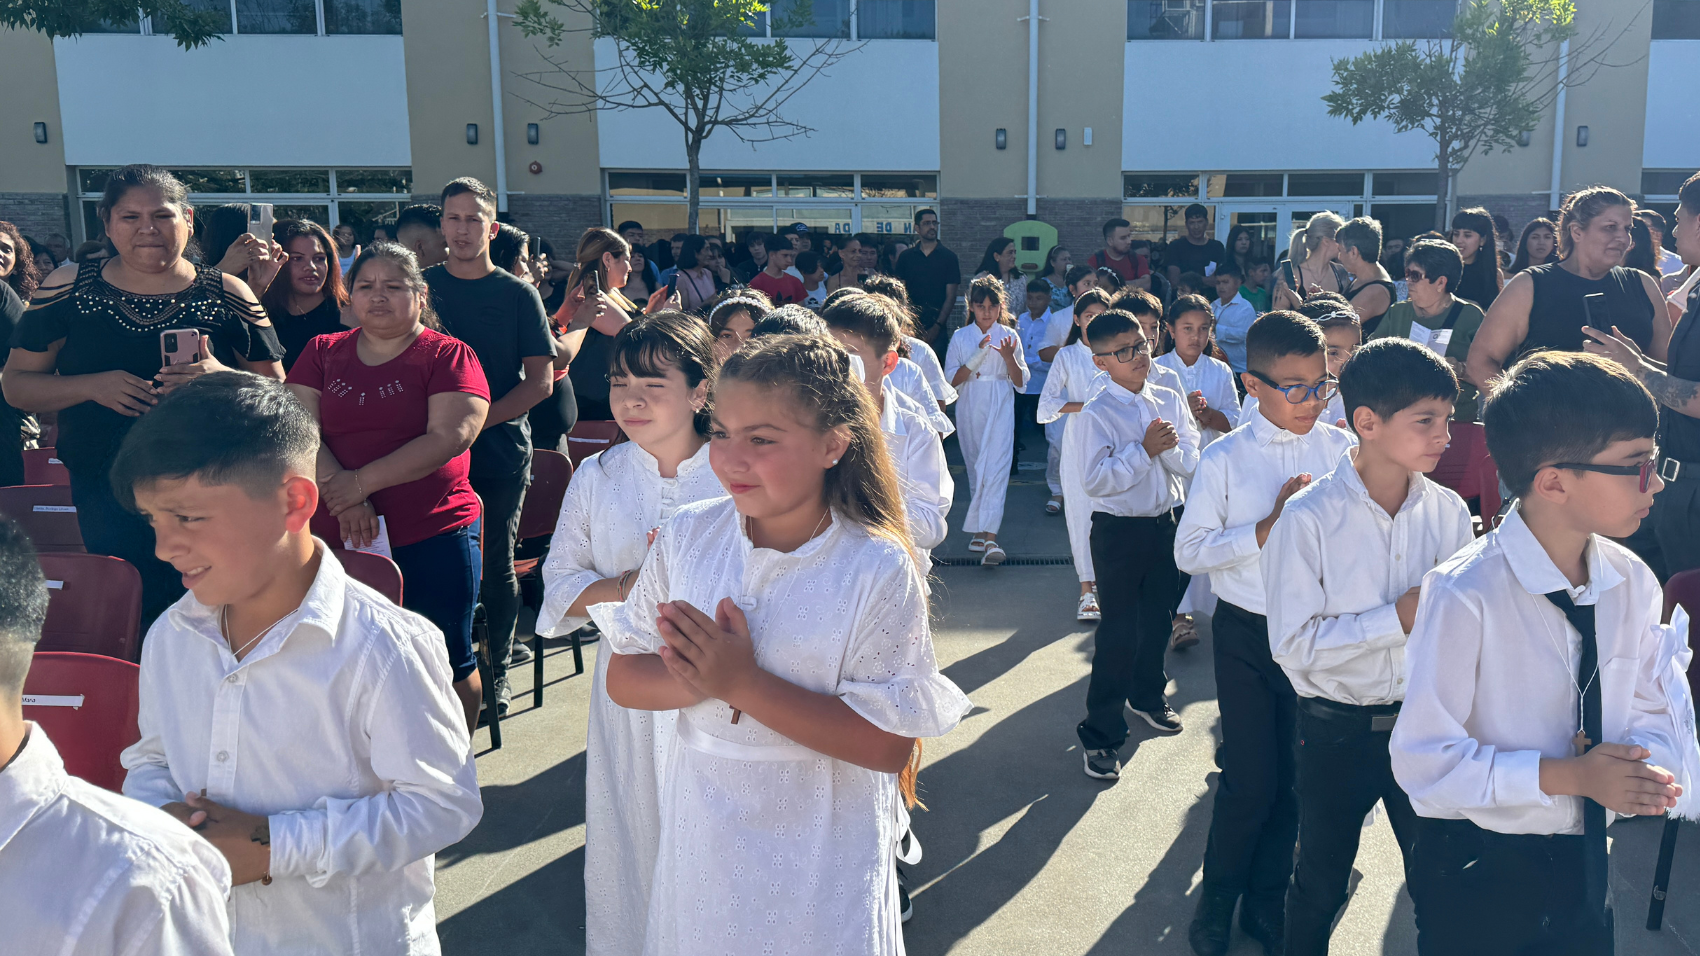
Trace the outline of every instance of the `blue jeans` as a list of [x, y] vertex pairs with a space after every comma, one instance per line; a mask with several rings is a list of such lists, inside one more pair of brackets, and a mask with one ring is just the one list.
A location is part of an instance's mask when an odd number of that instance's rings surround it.
[[403, 606], [424, 616], [443, 631], [455, 683], [466, 680], [477, 668], [472, 636], [473, 614], [478, 601], [482, 563], [478, 543], [480, 520], [473, 523], [412, 544], [393, 548], [393, 557], [403, 576]]

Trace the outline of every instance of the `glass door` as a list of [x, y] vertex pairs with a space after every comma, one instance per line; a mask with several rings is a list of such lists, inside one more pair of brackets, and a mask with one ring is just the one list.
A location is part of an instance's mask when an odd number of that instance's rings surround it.
[[1251, 254], [1252, 260], [1263, 259], [1273, 261], [1278, 251], [1285, 246], [1286, 236], [1280, 230], [1281, 221], [1280, 210], [1276, 205], [1246, 204], [1228, 204], [1218, 203], [1215, 223], [1216, 227], [1216, 238], [1228, 246], [1236, 228], [1242, 226], [1251, 232], [1253, 240]]

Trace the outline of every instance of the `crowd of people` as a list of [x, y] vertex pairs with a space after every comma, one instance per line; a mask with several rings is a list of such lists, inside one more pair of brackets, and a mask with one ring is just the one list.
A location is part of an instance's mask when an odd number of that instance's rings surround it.
[[[257, 236], [243, 214], [197, 214], [169, 171], [137, 164], [113, 172], [101, 200], [99, 253], [39, 267], [30, 241], [0, 222], [0, 311], [9, 323], [4, 468], [50, 422], [88, 551], [130, 561], [144, 582], [139, 741], [126, 750], [123, 798], [74, 780], [19, 701], [47, 604], [42, 574], [16, 525], [0, 524], [0, 898], [21, 952], [436, 952], [431, 860], [474, 828], [482, 812], [470, 742], [484, 701], [472, 620], [483, 609], [495, 709], [509, 707], [508, 670], [525, 660], [514, 552], [535, 449], [561, 449], [577, 422], [614, 422], [620, 438], [575, 471], [547, 549], [537, 634], [599, 633], [586, 748], [586, 940], [589, 953], [659, 956], [716, 950], [900, 954], [923, 740], [950, 732], [970, 705], [936, 663], [929, 628], [931, 551], [946, 542], [951, 510], [984, 567], [1009, 559], [998, 538], [1023, 442], [1044, 441], [1045, 513], [1062, 517], [1079, 579], [1076, 619], [1097, 625], [1079, 744], [1088, 777], [1118, 780], [1130, 713], [1161, 734], [1181, 731], [1163, 662], [1199, 642], [1197, 615], [1210, 617], [1221, 737], [1217, 788], [1189, 945], [1202, 956], [1226, 953], [1234, 920], [1269, 953], [1326, 953], [1367, 814], [1382, 804], [1402, 850], [1423, 954], [1611, 951], [1605, 827], [1614, 814], [1689, 814], [1700, 766], [1689, 687], [1686, 617], [1661, 624], [1661, 582], [1699, 564], [1700, 174], [1684, 185], [1674, 227], [1611, 187], [1583, 188], [1518, 236], [1484, 208], [1460, 211], [1449, 234], [1388, 240], [1374, 218], [1315, 214], [1272, 262], [1247, 228], [1213, 240], [1203, 205], [1160, 250], [1114, 218], [1083, 266], [1059, 245], [1030, 276], [1001, 237], [967, 276], [926, 208], [908, 242], [787, 230], [649, 241], [639, 222], [586, 229], [570, 257], [497, 217], [493, 191], [461, 177], [362, 244], [350, 230], [290, 219]], [[1503, 495], [1463, 500], [1436, 469], [1466, 436], [1486, 441]], [[386, 554], [405, 580], [400, 608], [348, 578], [337, 549]], [[962, 502], [944, 450], [953, 435], [963, 461]]]

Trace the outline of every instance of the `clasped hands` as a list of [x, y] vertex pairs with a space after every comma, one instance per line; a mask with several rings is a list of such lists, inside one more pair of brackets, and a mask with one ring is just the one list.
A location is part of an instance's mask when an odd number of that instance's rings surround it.
[[321, 500], [329, 514], [338, 520], [341, 537], [358, 548], [368, 547], [378, 534], [378, 521], [376, 512], [369, 502], [356, 469], [342, 469], [319, 481]]
[[722, 700], [737, 709], [760, 680], [762, 672], [756, 661], [748, 624], [744, 614], [729, 597], [718, 602], [713, 619], [686, 601], [665, 602], [658, 605], [657, 627], [664, 644], [658, 655], [678, 682], [695, 694], [697, 702], [710, 698]]
[[269, 818], [247, 813], [218, 803], [199, 793], [192, 792], [185, 795], [185, 802], [171, 802], [159, 808], [199, 833], [225, 856], [231, 868], [233, 886], [269, 879], [271, 863]]

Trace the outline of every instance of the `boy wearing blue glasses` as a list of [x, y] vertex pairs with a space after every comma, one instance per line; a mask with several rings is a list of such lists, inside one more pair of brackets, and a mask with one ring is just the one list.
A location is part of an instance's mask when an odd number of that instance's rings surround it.
[[1606, 828], [1615, 816], [1693, 816], [1692, 789], [1700, 772], [1692, 700], [1684, 673], [1689, 654], [1685, 625], [1661, 626], [1661, 586], [1645, 563], [1610, 538], [1626, 538], [1643, 521], [1663, 483], [1653, 471], [1658, 409], [1647, 389], [1613, 361], [1581, 353], [1538, 352], [1518, 362], [1496, 384], [1482, 409], [1488, 447], [1517, 502], [1500, 526], [1427, 574], [1406, 652], [1409, 674], [1404, 707], [1390, 741], [1391, 767], [1418, 817], [1408, 873], [1421, 954], [1612, 953], [1613, 927]]
[[1284, 901], [1292, 867], [1299, 815], [1294, 791], [1296, 698], [1290, 681], [1271, 656], [1261, 558], [1263, 548], [1288, 499], [1316, 477], [1332, 471], [1353, 441], [1347, 432], [1319, 420], [1338, 387], [1325, 365], [1326, 341], [1318, 323], [1294, 311], [1273, 311], [1255, 320], [1246, 336], [1247, 371], [1241, 376], [1249, 395], [1259, 400], [1258, 415], [1203, 450], [1176, 538], [1175, 557], [1180, 571], [1208, 575], [1219, 602], [1212, 621], [1214, 661], [1223, 741], [1217, 757], [1221, 770], [1204, 863], [1199, 905], [1188, 936], [1196, 954], [1219, 956], [1227, 951], [1234, 905], [1242, 899], [1240, 926], [1271, 953], [1280, 952], [1284, 934]]

